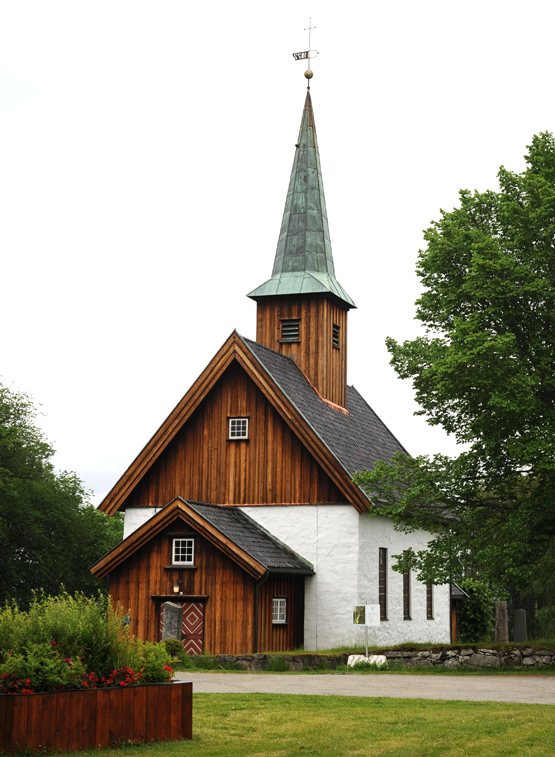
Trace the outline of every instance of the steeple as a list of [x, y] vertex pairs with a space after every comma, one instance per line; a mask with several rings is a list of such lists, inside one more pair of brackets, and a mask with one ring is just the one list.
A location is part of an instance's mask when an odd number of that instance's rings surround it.
[[[248, 295], [257, 302], [257, 342], [292, 358], [327, 403], [345, 409], [347, 394], [347, 310], [357, 307], [336, 279], [329, 233], [326, 207], [314, 116], [309, 88], [306, 97], [277, 249], [271, 278]], [[313, 75], [309, 69], [304, 76], [310, 81]]]
[[330, 238], [314, 116], [309, 89], [306, 97], [286, 201], [277, 249], [271, 278], [247, 295], [258, 302], [262, 298], [268, 297], [315, 294], [326, 295], [348, 309], [357, 307], [336, 279]]

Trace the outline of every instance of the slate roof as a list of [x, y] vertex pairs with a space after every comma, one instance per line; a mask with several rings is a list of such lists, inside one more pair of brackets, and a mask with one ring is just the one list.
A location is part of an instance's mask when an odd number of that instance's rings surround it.
[[336, 279], [331, 244], [315, 123], [310, 93], [308, 90], [305, 102], [275, 258], [272, 277], [247, 295], [256, 301], [269, 297], [321, 293], [330, 294], [348, 308], [357, 307]]
[[270, 573], [282, 573], [308, 575], [314, 575], [313, 565], [301, 557], [263, 528], [245, 513], [236, 507], [221, 506], [185, 500], [187, 505], [215, 527], [219, 531], [270, 571]]
[[323, 401], [294, 361], [294, 360], [246, 338], [240, 337], [245, 344], [272, 377], [277, 384], [349, 474], [373, 468], [377, 460], [389, 461], [395, 453], [409, 454], [406, 450], [389, 430], [354, 387], [347, 387], [347, 408], [349, 415], [344, 414], [328, 405]]

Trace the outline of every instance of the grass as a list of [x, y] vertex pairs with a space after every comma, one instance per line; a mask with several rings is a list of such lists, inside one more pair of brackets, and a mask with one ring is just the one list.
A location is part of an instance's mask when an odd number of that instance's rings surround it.
[[[232, 694], [195, 694], [193, 722], [194, 737], [192, 742], [169, 742], [125, 749], [128, 757], [179, 757], [288, 757], [314, 754], [320, 757], [441, 757], [495, 757], [499, 755], [525, 757], [553, 755], [555, 742], [555, 709], [548, 705], [506, 704], [498, 703], [297, 695]], [[103, 757], [121, 757], [121, 750], [103, 750]]]

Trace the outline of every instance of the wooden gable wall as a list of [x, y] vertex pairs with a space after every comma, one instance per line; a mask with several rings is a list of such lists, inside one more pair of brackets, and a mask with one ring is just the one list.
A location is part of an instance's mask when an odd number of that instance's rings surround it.
[[[241, 654], [253, 652], [255, 645], [255, 628], [256, 580], [191, 526], [178, 518], [171, 524], [110, 572], [110, 596], [131, 618], [130, 632], [143, 640], [160, 641], [160, 607], [164, 601], [200, 603], [203, 607], [203, 650], [216, 654]], [[288, 575], [269, 575], [260, 588], [258, 600], [258, 650], [284, 651], [302, 646], [304, 629], [304, 576]], [[175, 536], [193, 537], [195, 544], [194, 567], [172, 566], [172, 541]], [[285, 597], [287, 601], [287, 624], [272, 624], [272, 601], [274, 597]], [[173, 584], [180, 580], [182, 595], [173, 595]]]
[[[345, 497], [238, 363], [232, 364], [126, 500], [124, 507], [161, 507], [176, 497], [216, 504], [303, 504], [348, 502]], [[228, 441], [228, 417], [249, 417], [249, 440]]]
[[[253, 648], [254, 640], [254, 618], [253, 611], [256, 580], [213, 545], [185, 524], [177, 524], [152, 539], [110, 573], [110, 596], [114, 602], [119, 602], [124, 611], [128, 611], [131, 618], [131, 633], [144, 640], [159, 641], [159, 608], [164, 596], [171, 600], [174, 582], [180, 579], [184, 597], [205, 597], [204, 640], [204, 647], [214, 654], [226, 653], [237, 654]], [[195, 568], [170, 568], [172, 561], [172, 539], [175, 532], [195, 536]]]

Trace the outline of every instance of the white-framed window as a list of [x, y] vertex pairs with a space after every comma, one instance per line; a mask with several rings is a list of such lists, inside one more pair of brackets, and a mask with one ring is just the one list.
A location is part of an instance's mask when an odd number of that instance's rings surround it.
[[244, 418], [229, 418], [229, 439], [248, 439], [248, 418], [242, 417]]
[[286, 606], [287, 602], [286, 598], [273, 598], [273, 624], [286, 624]]
[[194, 539], [190, 538], [174, 538], [173, 543], [172, 564], [177, 565], [181, 564], [194, 565]]

